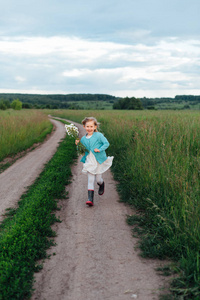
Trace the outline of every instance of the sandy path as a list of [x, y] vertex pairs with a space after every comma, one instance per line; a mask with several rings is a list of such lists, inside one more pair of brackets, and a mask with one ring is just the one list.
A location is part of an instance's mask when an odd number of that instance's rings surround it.
[[[136, 246], [137, 240], [132, 237], [130, 227], [125, 223], [126, 215], [130, 213], [130, 208], [119, 202], [119, 198], [116, 189], [116, 185], [109, 170], [104, 175], [106, 186], [106, 190], [103, 196], [99, 196], [96, 187], [94, 199], [95, 203], [94, 207], [87, 207], [85, 203], [87, 196], [87, 177], [81, 173], [82, 165], [83, 164], [79, 162], [72, 167], [73, 178], [72, 182], [67, 188], [69, 191], [69, 200], [60, 200], [61, 210], [58, 214], [63, 222], [54, 224], [53, 228], [57, 233], [57, 237], [55, 238], [56, 246], [51, 248], [48, 253], [53, 254], [50, 259], [45, 261], [43, 270], [35, 275], [35, 292], [31, 299], [38, 300], [117, 300], [129, 299], [150, 300], [157, 299], [165, 279], [157, 274], [154, 269], [160, 265], [160, 262], [151, 260], [142, 259], [134, 248]], [[80, 126], [79, 129], [82, 136], [84, 133]]]
[[30, 152], [25, 156], [19, 159], [11, 166], [2, 173], [0, 175], [0, 221], [3, 220], [2, 214], [5, 213], [5, 209], [14, 206], [19, 200], [22, 194], [26, 191], [27, 187], [31, 185], [41, 172], [43, 168], [45, 163], [46, 164], [56, 151], [59, 142], [65, 135], [65, 129], [62, 123], [58, 122], [60, 121], [50, 120], [56, 127], [56, 131], [54, 131], [48, 140], [34, 150]]

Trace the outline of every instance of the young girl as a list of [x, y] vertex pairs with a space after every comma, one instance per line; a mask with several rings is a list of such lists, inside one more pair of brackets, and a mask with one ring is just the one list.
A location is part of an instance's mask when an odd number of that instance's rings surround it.
[[[109, 143], [102, 133], [98, 132], [97, 129], [98, 124], [96, 119], [93, 117], [86, 117], [82, 122], [83, 126], [86, 131], [86, 135], [81, 138], [81, 143], [85, 146], [87, 150], [81, 160], [84, 163], [82, 172], [88, 175], [88, 201], [86, 201], [86, 205], [93, 206], [94, 192], [94, 187], [95, 179], [99, 187], [98, 194], [103, 196], [105, 184], [102, 177], [102, 173], [109, 169], [112, 164], [113, 157], [107, 157], [105, 150], [109, 147]], [[76, 144], [78, 144], [79, 140], [76, 140]]]

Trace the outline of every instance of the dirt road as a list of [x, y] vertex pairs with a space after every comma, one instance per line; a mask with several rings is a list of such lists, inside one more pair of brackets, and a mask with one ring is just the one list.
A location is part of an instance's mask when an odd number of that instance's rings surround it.
[[15, 163], [2, 173], [0, 175], [0, 221], [4, 220], [3, 219], [2, 214], [5, 213], [5, 209], [10, 207], [14, 207], [19, 200], [22, 194], [26, 191], [27, 187], [31, 185], [41, 172], [43, 168], [45, 163], [47, 163], [56, 151], [59, 142], [65, 135], [65, 129], [62, 123], [58, 122], [60, 121], [51, 120], [56, 127], [55, 132], [51, 135], [49, 139], [40, 146], [34, 150], [30, 152], [25, 156], [17, 160]]
[[[52, 227], [57, 233], [57, 237], [55, 238], [56, 246], [51, 248], [48, 253], [52, 254], [50, 259], [45, 261], [43, 270], [35, 275], [36, 282], [34, 286], [35, 290], [31, 300], [121, 300], [129, 299], [150, 300], [157, 299], [165, 279], [158, 275], [154, 269], [160, 265], [160, 262], [151, 260], [142, 259], [134, 248], [138, 240], [132, 238], [130, 227], [125, 223], [126, 215], [130, 213], [130, 208], [119, 202], [119, 198], [116, 189], [116, 184], [113, 179], [110, 170], [105, 173], [104, 178], [106, 185], [106, 189], [103, 196], [99, 196], [96, 187], [93, 207], [88, 207], [84, 204], [87, 198], [87, 176], [81, 173], [82, 165], [79, 158], [79, 162], [72, 167], [73, 178], [72, 182], [67, 188], [69, 191], [69, 200], [60, 200], [60, 205], [62, 208], [58, 213], [63, 223], [57, 223]], [[82, 136], [84, 133], [82, 127], [78, 127]]]

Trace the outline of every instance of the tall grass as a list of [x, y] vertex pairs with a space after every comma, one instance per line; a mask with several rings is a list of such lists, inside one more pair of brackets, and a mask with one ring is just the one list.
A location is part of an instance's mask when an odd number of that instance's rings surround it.
[[58, 111], [57, 116], [65, 117], [72, 120], [80, 122], [86, 115], [94, 115], [101, 123], [101, 128], [110, 142], [108, 153], [115, 156], [113, 167], [114, 176], [119, 182], [119, 190], [122, 200], [136, 207], [143, 214], [129, 218], [129, 222], [145, 226], [146, 230], [141, 241], [141, 246], [144, 256], [164, 258], [169, 257], [177, 261], [180, 277], [174, 280], [172, 289], [174, 293], [181, 295], [182, 299], [200, 299], [200, 273], [199, 260], [200, 238], [200, 224], [199, 220], [200, 210], [200, 113], [193, 111], [169, 111], [156, 112], [146, 111], [129, 112], [119, 111], [62, 111]]
[[24, 110], [18, 111], [9, 110], [5, 111], [0, 111], [0, 161], [2, 161], [6, 156], [15, 154], [28, 148], [35, 143], [41, 141], [45, 137], [47, 133], [51, 132], [52, 128], [52, 124], [49, 121], [47, 116], [42, 111], [30, 110]]

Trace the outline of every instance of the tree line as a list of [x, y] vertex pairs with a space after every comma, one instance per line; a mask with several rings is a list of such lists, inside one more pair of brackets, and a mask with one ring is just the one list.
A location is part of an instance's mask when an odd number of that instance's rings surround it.
[[171, 104], [173, 105], [183, 103], [184, 106], [183, 107], [185, 106], [185, 108], [189, 108], [189, 105], [193, 105], [191, 106], [198, 104], [200, 105], [200, 96], [192, 95], [178, 95], [173, 98], [168, 97], [154, 98], [145, 98], [147, 97], [140, 98], [141, 101], [145, 109], [153, 109], [157, 106], [156, 105], [162, 106], [160, 105], [164, 104], [168, 105]]
[[105, 94], [65, 94], [67, 95], [55, 94], [44, 95], [36, 94], [13, 94], [5, 93], [0, 95], [0, 109], [4, 110], [10, 108], [19, 109], [24, 108], [28, 109], [32, 108], [39, 109], [84, 109], [78, 104], [84, 101], [88, 103], [92, 101], [97, 103], [108, 102], [112, 104], [114, 109], [125, 109], [129, 110], [148, 109], [154, 109], [158, 106], [161, 110], [163, 106], [166, 110], [170, 105], [183, 103], [183, 108], [190, 108], [190, 105], [200, 104], [200, 96], [188, 95], [178, 95], [173, 98], [166, 97], [158, 98], [150, 98], [142, 97], [144, 98], [127, 97], [123, 98]]
[[[89, 94], [83, 95], [85, 94], [75, 95], [76, 94], [68, 95], [24, 95], [16, 94], [11, 96], [8, 94], [6, 99], [0, 100], [0, 109], [5, 109], [9, 108], [18, 109], [27, 108], [25, 109], [33, 108], [37, 108], [56, 109], [60, 108], [71, 109], [80, 109], [78, 102], [81, 101], [88, 101], [86, 102], [95, 101], [110, 101], [113, 105], [113, 109], [117, 109], [124, 110], [122, 109], [135, 110], [139, 110], [144, 108], [142, 104], [141, 100], [134, 97], [118, 98], [108, 95], [101, 95], [99, 94], [95, 95]], [[13, 100], [11, 99], [15, 96], [20, 96], [20, 101], [18, 98]], [[78, 104], [73, 103], [72, 105], [69, 101], [76, 101]]]
[[[11, 103], [13, 100], [18, 99], [23, 103], [23, 108], [37, 108], [66, 109], [78, 109], [79, 107], [79, 102], [82, 101], [90, 102], [91, 101], [106, 101], [112, 103], [114, 103], [117, 99], [119, 99], [114, 96], [103, 94], [68, 94], [64, 95], [56, 94], [43, 95], [37, 94], [21, 94], [17, 93], [13, 94], [5, 93], [4, 94], [0, 94], [0, 101], [8, 104], [7, 100]], [[75, 105], [69, 102], [77, 102], [77, 104]]]

